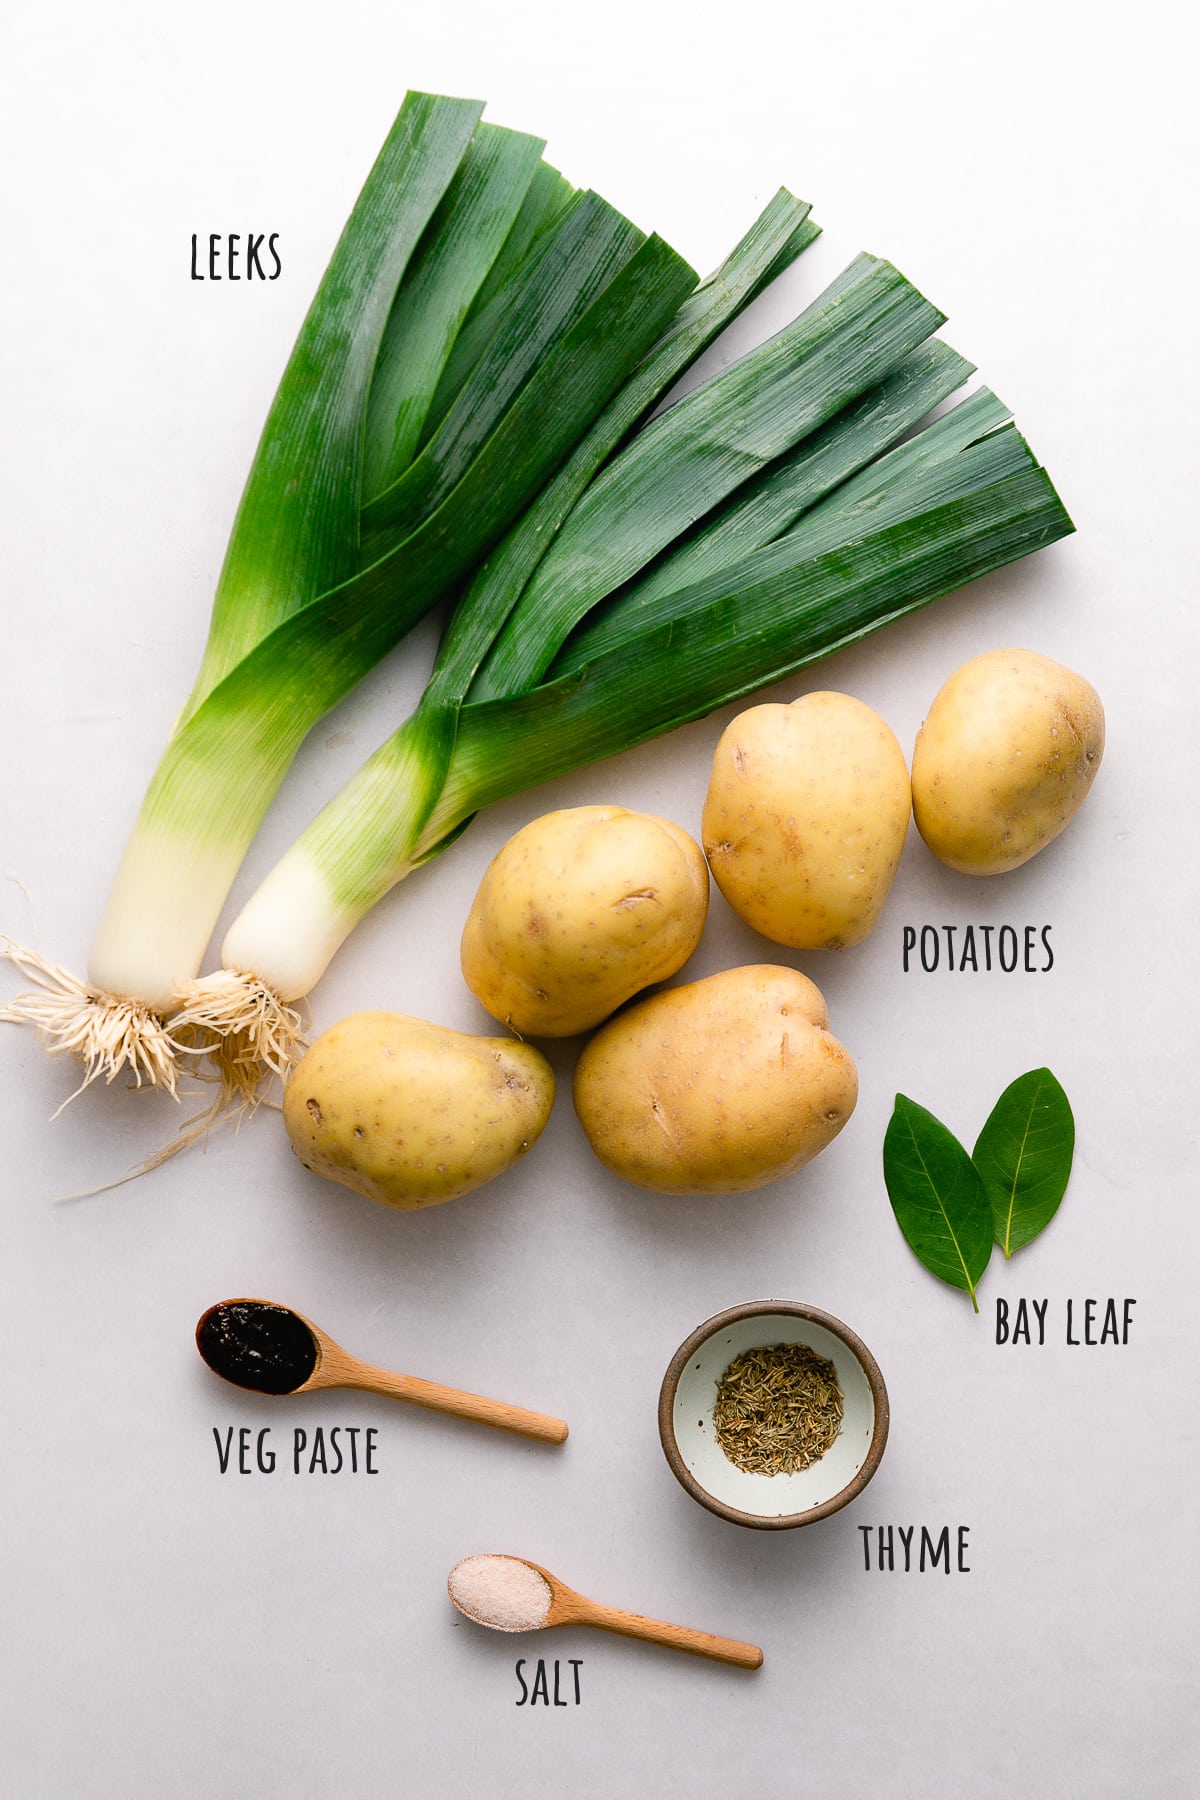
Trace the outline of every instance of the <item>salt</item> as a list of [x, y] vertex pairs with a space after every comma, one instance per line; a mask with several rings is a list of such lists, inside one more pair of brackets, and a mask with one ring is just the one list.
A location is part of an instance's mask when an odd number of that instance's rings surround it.
[[552, 1591], [544, 1577], [528, 1564], [516, 1557], [501, 1555], [476, 1555], [462, 1560], [449, 1574], [448, 1589], [454, 1603], [477, 1622], [490, 1627], [513, 1632], [537, 1629], [546, 1623], [552, 1600]]

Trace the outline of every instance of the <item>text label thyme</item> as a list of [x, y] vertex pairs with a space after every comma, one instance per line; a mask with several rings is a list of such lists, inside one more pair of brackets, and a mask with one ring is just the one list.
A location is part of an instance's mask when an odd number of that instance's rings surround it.
[[954, 1529], [944, 1524], [936, 1534], [928, 1527], [875, 1526], [857, 1526], [862, 1537], [865, 1569], [892, 1572], [931, 1572], [939, 1570], [945, 1574], [971, 1572], [967, 1560], [969, 1527], [961, 1525]]

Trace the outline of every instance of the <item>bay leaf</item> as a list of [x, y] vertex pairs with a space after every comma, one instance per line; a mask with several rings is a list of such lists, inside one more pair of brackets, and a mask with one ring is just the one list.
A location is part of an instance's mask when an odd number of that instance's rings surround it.
[[1038, 1235], [1057, 1211], [1069, 1179], [1073, 1158], [1075, 1131], [1073, 1115], [1065, 1092], [1049, 1069], [1040, 1067], [1018, 1078], [1004, 1091], [981, 1131], [972, 1156], [988, 1194], [993, 1217], [994, 1236], [1007, 1257]]
[[939, 1279], [968, 1292], [977, 1313], [976, 1286], [990, 1258], [993, 1238], [992, 1210], [983, 1180], [962, 1144], [930, 1111], [898, 1093], [883, 1144], [884, 1175], [889, 1198], [901, 1232], [920, 1262]]

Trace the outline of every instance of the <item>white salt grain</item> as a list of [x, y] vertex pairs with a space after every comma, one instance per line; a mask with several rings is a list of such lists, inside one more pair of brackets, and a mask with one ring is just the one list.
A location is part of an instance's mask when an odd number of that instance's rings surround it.
[[448, 1589], [454, 1603], [477, 1622], [497, 1629], [515, 1632], [536, 1629], [544, 1624], [550, 1611], [552, 1593], [549, 1584], [539, 1572], [518, 1558], [504, 1555], [476, 1555], [462, 1560], [449, 1574]]

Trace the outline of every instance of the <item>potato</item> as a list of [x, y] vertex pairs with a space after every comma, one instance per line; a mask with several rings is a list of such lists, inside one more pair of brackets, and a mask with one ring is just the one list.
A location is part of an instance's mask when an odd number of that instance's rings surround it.
[[1086, 680], [1051, 659], [1025, 649], [988, 652], [960, 667], [940, 689], [916, 738], [912, 772], [914, 813], [920, 835], [936, 856], [956, 870], [981, 876], [1001, 873], [1021, 866], [1062, 833], [1085, 799], [1101, 762], [1105, 737], [1104, 712], [1098, 695]]
[[771, 941], [801, 949], [840, 949], [863, 940], [877, 922], [901, 856], [911, 810], [908, 769], [901, 747], [885, 722], [864, 703], [844, 694], [817, 691], [788, 704], [763, 704], [746, 710], [731, 723], [718, 742], [702, 820], [702, 835], [713, 876], [724, 897], [743, 920]]
[[574, 1084], [574, 1105], [592, 1148], [610, 1170], [635, 1185], [663, 1193], [693, 1195], [744, 1192], [777, 1180], [806, 1164], [830, 1143], [852, 1114], [858, 1093], [854, 1060], [829, 1031], [826, 1004], [813, 982], [791, 968], [762, 965], [737, 968], [646, 998], [604, 1026], [587, 1044], [578, 1062]]
[[569, 1037], [591, 1029], [642, 989], [677, 972], [694, 950], [704, 927], [708, 902], [708, 873], [700, 847], [671, 821], [613, 806], [588, 806], [546, 814], [519, 831], [494, 858], [478, 891], [462, 937], [461, 966], [470, 989], [492, 1015], [523, 1035]]
[[284, 1095], [284, 1122], [294, 1150], [305, 1167], [381, 1204], [407, 1211], [439, 1203], [467, 1194], [511, 1167], [538, 1139], [550, 1114], [555, 1087], [552, 1069], [537, 1049], [506, 1039], [482, 1038], [388, 1012], [359, 1012], [318, 1036], [291, 1076]]

